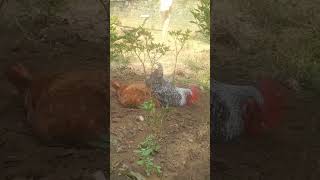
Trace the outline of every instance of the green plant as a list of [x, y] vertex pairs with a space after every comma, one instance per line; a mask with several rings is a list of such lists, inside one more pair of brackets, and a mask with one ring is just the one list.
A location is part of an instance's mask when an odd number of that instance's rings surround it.
[[192, 9], [191, 12], [194, 18], [194, 21], [190, 21], [191, 23], [196, 24], [199, 28], [200, 30], [197, 32], [201, 32], [205, 37], [209, 38], [210, 36], [210, 0], [199, 0], [199, 3], [196, 8]]
[[121, 23], [118, 17], [116, 16], [111, 16], [110, 21], [110, 62], [113, 64], [117, 66], [118, 70], [122, 70], [127, 69], [130, 63], [130, 58], [126, 55], [128, 55], [125, 50], [126, 48], [124, 44], [122, 42], [121, 30], [119, 27], [119, 26]]
[[145, 169], [146, 174], [150, 177], [151, 173], [155, 172], [159, 175], [162, 173], [161, 168], [161, 166], [154, 164], [153, 160], [153, 156], [159, 151], [160, 147], [158, 143], [156, 141], [155, 136], [151, 135], [148, 135], [145, 140], [139, 145], [138, 150], [134, 151], [138, 154], [139, 158], [139, 161], [138, 159], [137, 164], [144, 167]]
[[156, 109], [156, 108], [155, 104], [153, 100], [150, 100], [145, 102], [139, 107], [142, 109], [148, 112], [147, 117], [146, 119], [150, 126], [151, 124], [152, 126], [153, 127], [158, 128], [168, 116], [171, 109], [168, 107]]
[[149, 101], [145, 101], [140, 107], [142, 109], [148, 112], [155, 112], [155, 104], [153, 100], [147, 100]]
[[138, 59], [142, 66], [145, 79], [147, 76], [147, 68], [148, 64], [151, 72], [152, 71], [155, 65], [161, 57], [165, 55], [168, 50], [169, 52], [169, 47], [162, 43], [158, 43], [154, 42], [154, 38], [151, 33], [142, 27], [140, 25], [140, 27], [132, 29], [126, 32], [125, 33], [124, 35], [120, 37], [121, 39], [121, 45], [123, 49], [127, 52], [129, 52], [138, 58]]
[[120, 23], [120, 21], [117, 16], [111, 16], [110, 21], [110, 55], [111, 61], [115, 61], [121, 59], [121, 58], [124, 59], [123, 56], [123, 49], [124, 49], [121, 44], [122, 43], [118, 43], [122, 40], [121, 39], [118, 32], [118, 26]]
[[168, 107], [163, 107], [165, 108], [162, 108], [149, 114], [148, 119], [147, 117], [148, 121], [152, 127], [157, 132], [161, 132], [161, 127], [163, 123], [168, 117], [170, 114], [170, 112], [172, 109]]
[[188, 28], [187, 30], [183, 32], [182, 30], [173, 31], [169, 31], [169, 35], [173, 38], [174, 42], [175, 50], [175, 60], [173, 76], [172, 81], [173, 82], [175, 81], [176, 65], [177, 65], [178, 57], [181, 51], [184, 47], [186, 43], [186, 41], [190, 38], [190, 34], [191, 32]]

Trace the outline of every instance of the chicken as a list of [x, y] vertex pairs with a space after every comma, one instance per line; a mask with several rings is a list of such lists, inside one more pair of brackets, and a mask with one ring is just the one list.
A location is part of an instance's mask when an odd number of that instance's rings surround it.
[[268, 130], [268, 129], [276, 127], [283, 118], [283, 107], [285, 104], [287, 91], [280, 83], [270, 79], [265, 79], [258, 82], [257, 87], [251, 86], [239, 86], [222, 83], [214, 80], [213, 83], [213, 88], [211, 91], [211, 120], [213, 125], [211, 131], [214, 142], [226, 142], [237, 138], [244, 132], [252, 136], [258, 135]]
[[153, 100], [154, 104], [155, 102], [156, 107], [160, 106], [158, 101], [156, 98], [152, 97], [150, 88], [149, 88], [143, 83], [123, 84], [117, 81], [111, 81], [112, 86], [116, 91], [118, 100], [122, 106], [127, 107], [136, 108], [140, 107], [143, 103], [149, 100]]
[[84, 71], [78, 71], [62, 73], [58, 73], [46, 76], [40, 76], [32, 75], [22, 64], [16, 64], [9, 67], [6, 73], [7, 78], [16, 88], [24, 98], [24, 105], [27, 117], [26, 121], [33, 131], [36, 136], [41, 140], [46, 142], [80, 144], [103, 146], [107, 145], [107, 117], [106, 113], [107, 111], [106, 76], [106, 72]]
[[177, 87], [163, 77], [163, 68], [162, 66], [159, 62], [157, 65], [158, 67], [151, 73], [149, 78], [145, 82], [147, 86], [151, 88], [152, 94], [158, 99], [162, 106], [182, 106], [189, 105], [189, 106], [195, 103], [196, 103], [199, 98], [200, 91], [198, 87], [194, 85], [191, 85], [190, 88], [185, 88]]

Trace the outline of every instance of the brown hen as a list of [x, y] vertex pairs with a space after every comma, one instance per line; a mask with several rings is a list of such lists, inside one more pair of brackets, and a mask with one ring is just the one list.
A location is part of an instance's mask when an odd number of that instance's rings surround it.
[[106, 145], [107, 141], [106, 134], [107, 118], [106, 114], [107, 110], [106, 77], [106, 72], [86, 71], [76, 71], [56, 74], [45, 76], [41, 76], [32, 75], [22, 64], [16, 64], [9, 67], [6, 73], [8, 79], [17, 89], [24, 98], [25, 107], [27, 118], [27, 122], [31, 127], [34, 133], [42, 140], [49, 142], [76, 143], [95, 144], [92, 142], [97, 142], [96, 145]]
[[144, 102], [151, 100], [155, 103], [156, 107], [160, 107], [160, 104], [157, 99], [152, 96], [151, 89], [146, 86], [145, 83], [137, 83], [127, 84], [123, 84], [117, 81], [111, 81], [112, 88], [113, 87], [116, 91], [117, 97], [120, 104], [124, 107], [133, 108], [137, 108], [141, 106]]

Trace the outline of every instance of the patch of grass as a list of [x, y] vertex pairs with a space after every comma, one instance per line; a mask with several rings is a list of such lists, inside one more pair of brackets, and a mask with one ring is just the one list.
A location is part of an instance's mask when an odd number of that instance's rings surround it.
[[187, 68], [191, 71], [191, 77], [192, 78], [183, 80], [183, 81], [187, 83], [196, 82], [206, 90], [209, 90], [210, 88], [210, 65], [200, 62], [200, 60], [187, 60], [186, 63]]
[[161, 127], [164, 121], [168, 118], [169, 114], [172, 109], [168, 107], [164, 107], [166, 108], [157, 109], [159, 110], [153, 112], [149, 114], [147, 119], [148, 119], [149, 124], [153, 127], [161, 131]]
[[147, 176], [149, 176], [154, 172], [156, 172], [158, 176], [160, 176], [162, 172], [161, 170], [161, 166], [157, 165], [153, 162], [153, 158], [156, 153], [158, 153], [160, 146], [156, 141], [156, 139], [154, 135], [148, 135], [145, 140], [139, 145], [138, 150], [134, 151], [138, 154], [139, 158], [139, 161], [138, 159], [137, 164], [143, 167], [144, 167]]
[[153, 127], [151, 128], [155, 128], [159, 130], [161, 129], [161, 125], [163, 124], [164, 120], [168, 117], [171, 110], [172, 109], [168, 107], [156, 109], [156, 108], [155, 104], [153, 100], [149, 100], [145, 102], [139, 107], [144, 110], [148, 113], [146, 119], [149, 125]]

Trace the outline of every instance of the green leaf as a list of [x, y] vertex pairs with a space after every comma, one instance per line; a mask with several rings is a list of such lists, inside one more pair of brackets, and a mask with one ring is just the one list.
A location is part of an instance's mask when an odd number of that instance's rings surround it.
[[144, 163], [144, 161], [143, 160], [139, 160], [138, 162], [137, 160], [137, 164], [142, 166]]

